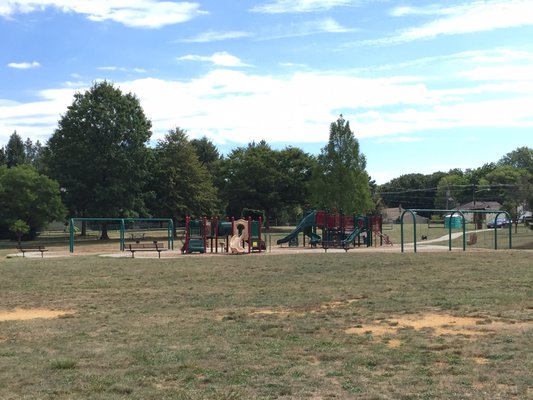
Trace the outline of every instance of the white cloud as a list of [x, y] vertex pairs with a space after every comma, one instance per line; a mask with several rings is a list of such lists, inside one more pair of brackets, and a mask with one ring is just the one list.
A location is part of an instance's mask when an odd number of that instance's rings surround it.
[[399, 31], [396, 35], [388, 37], [360, 42], [361, 45], [384, 45], [409, 42], [424, 39], [431, 39], [441, 35], [453, 35], [494, 30], [498, 29], [533, 25], [533, 2], [529, 0], [488, 0], [484, 1], [476, 1], [456, 6], [444, 7], [431, 6], [426, 8], [402, 7], [394, 9], [391, 15], [401, 17], [408, 15], [438, 15], [442, 17], [420, 26]]
[[533, 95], [511, 98], [506, 98], [493, 100], [469, 102], [463, 102], [447, 105], [437, 105], [427, 108], [411, 108], [398, 111], [388, 111], [371, 112], [363, 114], [347, 115], [346, 117], [352, 120], [351, 125], [356, 132], [362, 132], [359, 137], [376, 137], [394, 134], [407, 134], [437, 129], [454, 128], [492, 128], [499, 127], [509, 129], [514, 128], [533, 127], [533, 113], [528, 105], [533, 103]]
[[276, 28], [271, 32], [266, 34], [259, 39], [263, 40], [267, 40], [294, 37], [300, 37], [323, 33], [341, 33], [354, 32], [355, 29], [346, 28], [332, 18], [325, 18], [321, 19], [306, 21], [294, 24], [280, 26]]
[[354, 4], [354, 0], [275, 0], [275, 1], [262, 5], [253, 7], [250, 11], [254, 12], [271, 14], [288, 13], [294, 13], [317, 12], [331, 9], [340, 6], [348, 6]]
[[397, 7], [391, 10], [390, 15], [397, 17], [400, 17], [412, 15], [423, 15], [421, 16], [430, 15], [440, 15], [453, 14], [455, 9], [452, 7], [442, 7], [435, 4], [423, 7], [403, 6]]
[[533, 65], [512, 66], [506, 65], [501, 66], [487, 66], [477, 67], [473, 69], [459, 73], [459, 76], [474, 80], [515, 81], [533, 81]]
[[227, 32], [219, 31], [215, 31], [211, 30], [199, 34], [191, 38], [185, 39], [181, 42], [196, 43], [203, 43], [233, 39], [238, 39], [252, 36], [252, 34], [247, 32], [241, 31], [225, 31]]
[[[413, 140], [425, 131], [444, 128], [533, 128], [533, 81], [524, 70], [518, 75], [521, 79], [500, 80], [506, 71], [512, 71], [528, 54], [498, 50], [492, 57], [489, 52], [477, 54], [482, 58], [494, 58], [502, 61], [485, 68], [503, 67], [501, 71], [492, 70], [484, 71], [476, 62], [464, 69], [463, 76], [455, 77], [452, 84], [447, 80], [434, 81], [424, 76], [398, 76], [392, 71], [387, 78], [362, 77], [353, 72], [338, 71], [321, 73], [311, 71], [286, 73], [280, 77], [264, 74], [255, 74], [245, 70], [216, 69], [195, 78], [181, 81], [152, 78], [135, 79], [115, 83], [125, 92], [135, 92], [154, 128], [154, 139], [160, 138], [170, 129], [176, 126], [186, 129], [192, 137], [206, 135], [216, 143], [235, 142], [244, 144], [252, 140], [265, 139], [270, 142], [314, 143], [327, 141], [329, 125], [342, 112], [359, 138], [389, 137], [393, 140]], [[39, 92], [37, 100], [30, 103], [15, 103], [7, 99], [0, 101], [0, 132], [7, 134], [16, 130], [23, 135], [43, 141], [43, 135], [50, 135], [57, 126], [57, 121], [72, 101], [73, 95], [83, 82], [70, 82], [59, 88]], [[234, 65], [242, 61], [226, 52], [209, 56], [184, 55], [184, 59]], [[486, 76], [489, 80], [476, 80], [475, 73]], [[450, 59], [464, 60], [462, 55], [449, 55]]]
[[182, 2], [147, 0], [93, 0], [89, 1], [85, 0], [10, 0], [5, 4], [0, 6], [0, 16], [9, 17], [16, 14], [42, 11], [46, 8], [53, 7], [65, 13], [69, 12], [86, 15], [88, 19], [99, 22], [110, 20], [130, 27], [143, 28], [159, 28], [166, 25], [170, 25], [188, 21], [199, 15], [207, 13], [200, 9], [200, 4], [193, 2]]
[[378, 143], [408, 143], [419, 142], [425, 140], [421, 137], [407, 136], [400, 136], [392, 135], [389, 137], [382, 137], [377, 140]]
[[114, 66], [102, 66], [97, 68], [99, 69], [97, 70], [108, 71], [112, 71], [127, 72], [144, 73], [148, 72], [145, 69], [141, 68], [129, 68]]
[[237, 57], [230, 54], [226, 52], [217, 52], [210, 56], [190, 55], [183, 56], [176, 58], [180, 61], [191, 61], [210, 62], [217, 66], [230, 67], [248, 67], [249, 65], [244, 63]]
[[19, 62], [21, 63], [12, 62], [6, 65], [8, 66], [8, 67], [16, 69], [31, 69], [40, 67], [42, 65], [38, 62], [35, 61], [31, 62]]

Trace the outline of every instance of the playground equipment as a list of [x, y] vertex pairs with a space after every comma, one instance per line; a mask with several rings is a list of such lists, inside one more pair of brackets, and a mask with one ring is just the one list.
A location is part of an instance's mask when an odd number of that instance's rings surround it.
[[245, 250], [242, 244], [249, 239], [248, 225], [248, 221], [241, 219], [234, 222], [233, 234], [230, 239], [229, 244], [229, 251], [233, 254], [244, 254]]
[[191, 220], [190, 217], [186, 217], [186, 235], [184, 249], [181, 250], [185, 253], [190, 254], [196, 252], [201, 253], [205, 253], [207, 244], [206, 240], [206, 219], [200, 220]]
[[[475, 215], [480, 214], [496, 214], [495, 219], [496, 221], [501, 214], [504, 214], [508, 220], [511, 220], [510, 215], [507, 211], [468, 210], [456, 210], [434, 209], [407, 209], [402, 212], [400, 219], [401, 227], [401, 252], [404, 253], [404, 217], [406, 213], [412, 214], [413, 222], [413, 230], [414, 240], [413, 245], [415, 254], [417, 251], [417, 235], [416, 212], [434, 212], [449, 213], [449, 221], [453, 221], [454, 216], [460, 216], [460, 224], [459, 228], [462, 228], [462, 243], [463, 251], [466, 251], [467, 240], [466, 239], [466, 222], [464, 214], [471, 213]], [[448, 223], [447, 227], [449, 231], [448, 247], [450, 252], [452, 249], [452, 231], [453, 223]], [[508, 248], [512, 249], [512, 224], [508, 224]], [[494, 249], [498, 250], [498, 230], [497, 226], [494, 226]], [[474, 240], [472, 237], [467, 244], [472, 245], [477, 241], [477, 234]]]
[[289, 242], [290, 245], [299, 244], [297, 239], [300, 232], [304, 232], [304, 247], [305, 245], [305, 236], [310, 237], [310, 246], [315, 246], [321, 243], [321, 237], [316, 234], [316, 230], [317, 226], [316, 221], [316, 215], [317, 215], [315, 210], [309, 210], [305, 216], [301, 220], [293, 231], [283, 238], [278, 240], [277, 243], [279, 245]]
[[[166, 230], [166, 240], [168, 249], [173, 250], [173, 233], [174, 227], [172, 219], [162, 218], [69, 218], [69, 249], [72, 254], [74, 252], [75, 234], [77, 222], [84, 223], [111, 224], [117, 225], [119, 234], [119, 242], [121, 251], [125, 250], [126, 227], [136, 223], [139, 224], [153, 223], [159, 226], [158, 230]], [[153, 240], [153, 237], [147, 236], [142, 238]], [[162, 228], [160, 227], [166, 223], [166, 228]]]
[[[381, 216], [349, 216], [338, 213], [330, 213], [320, 210], [308, 210], [292, 232], [285, 237], [277, 241], [278, 246], [289, 242], [289, 246], [298, 245], [298, 235], [303, 232], [303, 245], [305, 246], [306, 237], [309, 238], [309, 243], [313, 248], [320, 244], [326, 252], [328, 248], [342, 248], [347, 251], [352, 247], [364, 245], [368, 246], [372, 246], [373, 242], [377, 243], [377, 238], [380, 238], [381, 246], [384, 239], [388, 244], [392, 244], [386, 235], [382, 234], [382, 220]], [[321, 230], [322, 236], [317, 234], [317, 230]], [[372, 236], [373, 232], [375, 237], [374, 241]]]
[[239, 219], [231, 218], [231, 221], [221, 221], [215, 217], [209, 220], [205, 218], [198, 220], [193, 220], [187, 216], [185, 230], [185, 239], [182, 252], [186, 254], [199, 253], [207, 253], [209, 248], [211, 253], [218, 253], [220, 247], [220, 252], [225, 253], [239, 254], [256, 252], [260, 252], [265, 249], [265, 245], [262, 239], [262, 220], [254, 221], [250, 218], [246, 219]]

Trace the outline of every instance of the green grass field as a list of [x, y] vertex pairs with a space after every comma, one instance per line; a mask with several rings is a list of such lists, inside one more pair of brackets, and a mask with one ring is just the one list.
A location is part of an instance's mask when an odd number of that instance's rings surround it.
[[[0, 260], [0, 399], [408, 399], [482, 399], [533, 398], [533, 287], [532, 252], [440, 253], [404, 254], [354, 252], [345, 253], [289, 255], [215, 256], [194, 256], [160, 260], [114, 259], [91, 256], [35, 259], [12, 258]], [[58, 317], [20, 320], [19, 315], [52, 316], [51, 311], [68, 313]]]

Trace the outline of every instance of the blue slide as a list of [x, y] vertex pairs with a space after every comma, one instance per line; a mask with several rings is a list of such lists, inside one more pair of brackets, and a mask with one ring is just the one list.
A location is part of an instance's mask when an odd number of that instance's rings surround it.
[[304, 232], [306, 236], [310, 237], [310, 244], [313, 245], [319, 244], [322, 238], [318, 235], [312, 232], [312, 228], [315, 223], [315, 213], [313, 212], [307, 215], [302, 219], [294, 230], [290, 234], [283, 238], [278, 240], [277, 243], [278, 245], [289, 242], [292, 239], [296, 237], [300, 232]]

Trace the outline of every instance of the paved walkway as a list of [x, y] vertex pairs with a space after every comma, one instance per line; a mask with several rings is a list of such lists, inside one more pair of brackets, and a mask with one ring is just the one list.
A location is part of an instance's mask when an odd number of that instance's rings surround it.
[[[440, 242], [449, 240], [449, 234], [440, 237], [439, 238], [421, 241], [417, 241], [417, 245], [420, 244], [426, 244]], [[493, 229], [482, 229], [478, 230], [466, 231], [466, 234], [476, 233], [489, 231], [493, 231]], [[463, 234], [462, 231], [460, 232], [452, 232], [451, 238], [454, 239], [460, 238]], [[408, 243], [411, 245], [414, 243]]]

